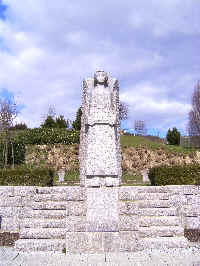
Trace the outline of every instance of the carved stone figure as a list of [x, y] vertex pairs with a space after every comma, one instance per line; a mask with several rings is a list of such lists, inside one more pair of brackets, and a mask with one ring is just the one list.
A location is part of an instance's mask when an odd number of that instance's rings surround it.
[[95, 72], [94, 78], [89, 78], [83, 81], [82, 112], [81, 124], [80, 147], [79, 155], [80, 167], [80, 172], [81, 186], [91, 187], [108, 186], [119, 186], [121, 179], [121, 160], [120, 139], [119, 102], [119, 94], [118, 81], [113, 78], [108, 78], [107, 74], [104, 71], [100, 70]]

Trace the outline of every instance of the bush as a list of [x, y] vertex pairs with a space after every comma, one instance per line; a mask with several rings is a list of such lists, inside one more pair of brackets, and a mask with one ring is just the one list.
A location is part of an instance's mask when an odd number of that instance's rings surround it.
[[14, 186], [12, 185], [21, 186], [53, 186], [54, 178], [54, 171], [53, 169], [45, 168], [36, 168], [32, 169], [21, 167], [17, 167], [19, 168], [11, 169], [0, 169], [0, 185], [5, 186]]
[[18, 134], [15, 138], [15, 140], [25, 144], [34, 144], [38, 145], [53, 144], [64, 144], [69, 145], [77, 143], [79, 143], [80, 133], [79, 131], [69, 130], [58, 128], [35, 128], [33, 129], [29, 129], [25, 130], [21, 133]]
[[167, 140], [170, 145], [179, 145], [180, 143], [180, 136], [181, 136], [179, 131], [178, 131], [176, 127], [175, 126], [171, 132], [170, 128], [167, 133], [167, 137], [166, 135]]
[[148, 174], [151, 184], [152, 185], [156, 186], [165, 185], [190, 185], [199, 184], [200, 180], [200, 164], [189, 164], [191, 165], [187, 165], [181, 166], [182, 165], [172, 166], [166, 166], [154, 167], [149, 170], [149, 176]]

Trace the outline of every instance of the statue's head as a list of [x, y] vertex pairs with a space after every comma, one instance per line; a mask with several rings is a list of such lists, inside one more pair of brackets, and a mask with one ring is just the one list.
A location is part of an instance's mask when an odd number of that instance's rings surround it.
[[94, 80], [96, 86], [96, 84], [100, 84], [104, 85], [103, 84], [107, 86], [108, 77], [107, 73], [102, 70], [97, 70], [94, 75]]

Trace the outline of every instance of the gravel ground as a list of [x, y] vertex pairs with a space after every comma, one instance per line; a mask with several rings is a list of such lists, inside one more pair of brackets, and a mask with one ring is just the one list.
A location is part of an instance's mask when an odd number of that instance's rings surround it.
[[91, 254], [78, 254], [66, 255], [61, 253], [47, 252], [40, 252], [28, 253], [16, 252], [13, 247], [0, 247], [0, 266], [44, 266], [48, 265], [55, 266], [71, 266], [86, 265], [91, 266], [110, 265], [114, 266], [121, 265], [126, 266], [133, 265], [141, 266], [154, 265], [156, 266], [161, 265], [165, 266], [169, 265], [172, 266], [176, 265], [183, 266], [200, 266], [200, 247], [192, 247], [185, 249], [179, 248], [175, 249], [155, 250], [155, 249], [132, 253], [121, 253]]

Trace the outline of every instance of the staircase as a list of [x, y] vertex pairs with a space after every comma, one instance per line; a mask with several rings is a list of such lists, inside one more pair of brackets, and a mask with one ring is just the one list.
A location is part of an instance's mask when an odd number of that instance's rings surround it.
[[30, 211], [27, 213], [26, 218], [22, 218], [20, 222], [20, 239], [15, 242], [15, 246], [16, 250], [21, 251], [62, 251], [65, 246], [66, 229], [66, 198], [67, 194], [64, 188], [61, 188], [60, 190], [52, 188], [39, 188], [37, 194], [33, 195], [32, 199], [29, 201]]

